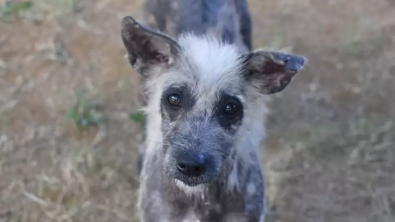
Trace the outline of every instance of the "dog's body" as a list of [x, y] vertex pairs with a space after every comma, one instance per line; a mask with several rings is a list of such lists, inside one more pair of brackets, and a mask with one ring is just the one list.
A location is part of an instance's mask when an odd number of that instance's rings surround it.
[[263, 222], [265, 201], [263, 176], [259, 160], [259, 148], [265, 133], [265, 124], [267, 94], [281, 92], [305, 63], [303, 57], [275, 52], [260, 51], [251, 52], [251, 24], [245, 0], [147, 0], [145, 6], [145, 19], [151, 28], [167, 34], [167, 36], [143, 27], [131, 17], [124, 17], [122, 24], [122, 37], [129, 56], [129, 63], [144, 77], [142, 82], [146, 99], [146, 135], [140, 173], [141, 183], [138, 205], [141, 218], [143, 222]]
[[148, 22], [149, 26], [175, 38], [181, 34], [187, 32], [192, 32], [198, 35], [212, 35], [224, 41], [232, 44], [236, 44], [239, 48], [247, 51], [251, 50], [251, 30], [251, 22], [246, 0], [147, 0], [144, 6], [144, 20]]

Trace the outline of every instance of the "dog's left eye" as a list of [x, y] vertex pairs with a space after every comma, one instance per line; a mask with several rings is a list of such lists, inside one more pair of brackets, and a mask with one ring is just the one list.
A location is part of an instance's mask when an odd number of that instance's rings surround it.
[[169, 95], [167, 99], [170, 105], [177, 106], [179, 106], [181, 103], [181, 96], [178, 94], [172, 94], [170, 95]]
[[240, 100], [236, 97], [225, 94], [223, 94], [215, 108], [215, 113], [214, 115], [217, 119], [220, 125], [226, 129], [235, 129], [231, 127], [233, 125], [240, 122], [240, 121], [243, 117], [243, 105]]

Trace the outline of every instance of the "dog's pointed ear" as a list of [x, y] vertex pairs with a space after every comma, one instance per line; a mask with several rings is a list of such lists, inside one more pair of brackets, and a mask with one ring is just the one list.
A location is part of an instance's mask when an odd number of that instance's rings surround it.
[[166, 66], [171, 64], [175, 59], [181, 47], [171, 38], [142, 26], [132, 16], [127, 16], [122, 19], [122, 27], [121, 34], [123, 43], [127, 51], [129, 62], [137, 72], [144, 76], [148, 75], [150, 69], [156, 66]]
[[260, 93], [267, 94], [272, 94], [280, 92], [284, 90], [288, 86], [292, 79], [304, 66], [307, 61], [305, 57], [297, 55], [283, 53], [281, 52], [269, 51], [257, 50], [259, 51], [252, 52], [243, 56], [244, 68], [244, 75], [251, 85], [258, 89]]

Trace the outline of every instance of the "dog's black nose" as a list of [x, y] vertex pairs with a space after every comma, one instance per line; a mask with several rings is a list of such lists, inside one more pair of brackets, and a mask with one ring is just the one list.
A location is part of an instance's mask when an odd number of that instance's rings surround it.
[[177, 163], [177, 168], [180, 173], [186, 176], [191, 177], [197, 177], [205, 173], [207, 168], [207, 164], [206, 160], [203, 155], [183, 155], [183, 157], [179, 157]]

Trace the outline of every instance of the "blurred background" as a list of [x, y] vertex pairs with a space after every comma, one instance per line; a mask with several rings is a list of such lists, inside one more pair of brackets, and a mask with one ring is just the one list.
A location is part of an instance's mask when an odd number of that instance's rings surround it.
[[[141, 116], [137, 113], [139, 92], [138, 78], [127, 62], [120, 37], [120, 19], [126, 15], [141, 16], [141, 1], [129, 0], [58, 0], [10, 1], [0, 0], [0, 222], [110, 222], [137, 221], [134, 207], [138, 185], [135, 166], [137, 142], [141, 140]], [[253, 41], [255, 47], [293, 48], [293, 52], [304, 55], [310, 60], [306, 69], [298, 75], [284, 92], [273, 96], [272, 111], [267, 125], [269, 134], [262, 152], [270, 211], [267, 222], [395, 222], [395, 0], [248, 0], [253, 22]]]

